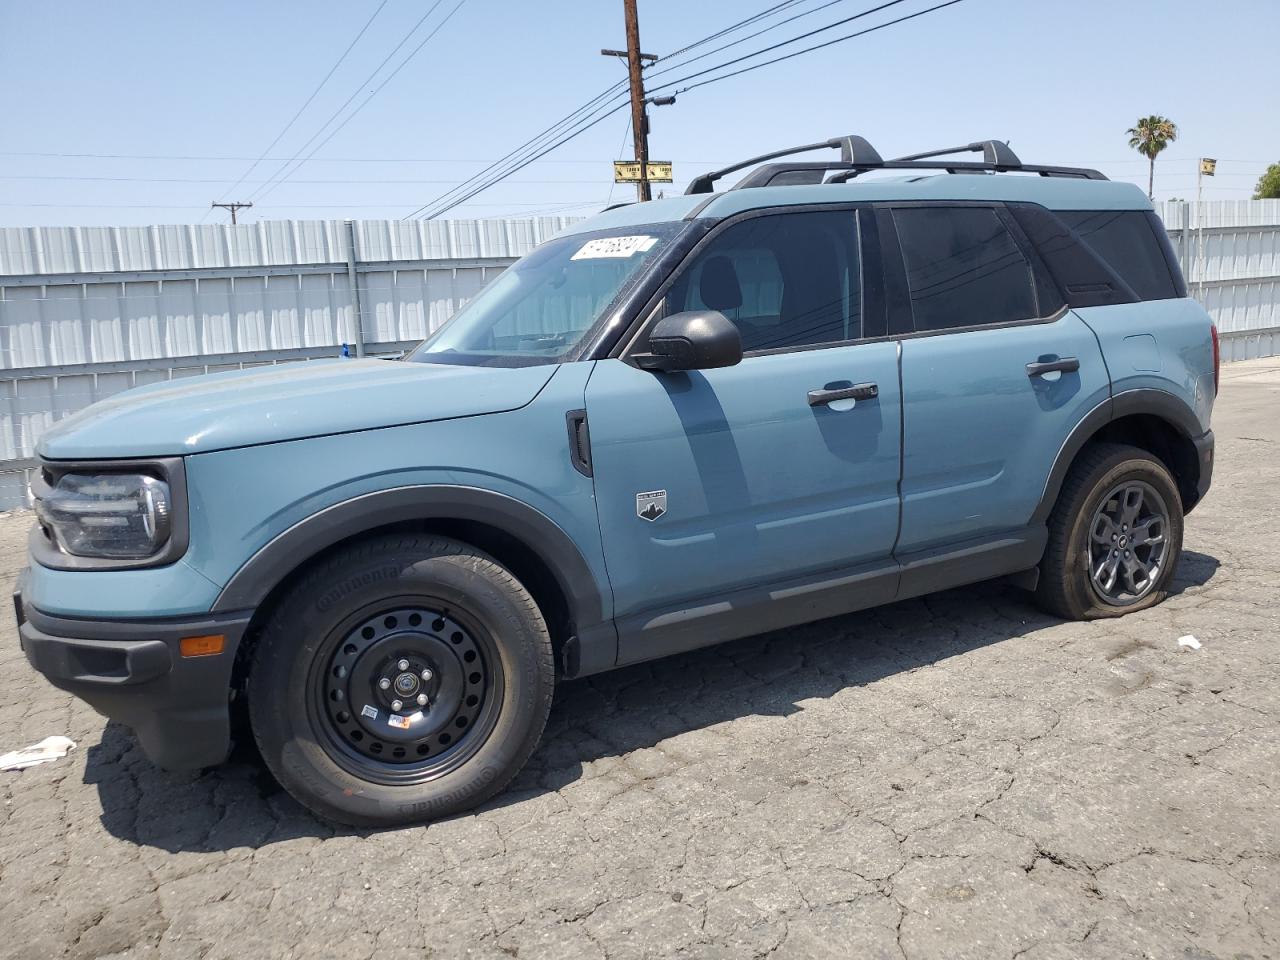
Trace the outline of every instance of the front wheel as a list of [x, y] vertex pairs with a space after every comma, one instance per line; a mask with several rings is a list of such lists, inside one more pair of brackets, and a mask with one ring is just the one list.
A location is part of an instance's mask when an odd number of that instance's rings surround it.
[[431, 536], [384, 536], [339, 551], [296, 585], [272, 614], [255, 649], [249, 677], [249, 713], [255, 737], [268, 768], [296, 799], [324, 818], [361, 826], [385, 826], [432, 819], [472, 808], [502, 790], [529, 758], [545, 725], [553, 693], [554, 671], [550, 638], [538, 607], [520, 582], [493, 559], [457, 541]]
[[1181, 553], [1184, 517], [1180, 496], [1168, 470], [1148, 452], [1129, 445], [1100, 444], [1086, 451], [1070, 470], [1049, 521], [1049, 536], [1036, 593], [1039, 604], [1050, 612], [1069, 619], [1084, 620], [1118, 616], [1155, 605], [1163, 599]]

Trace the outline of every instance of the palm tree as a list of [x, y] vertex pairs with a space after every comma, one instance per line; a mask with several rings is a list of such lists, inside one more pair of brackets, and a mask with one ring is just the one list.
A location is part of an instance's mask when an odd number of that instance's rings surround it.
[[1167, 147], [1169, 143], [1176, 140], [1178, 132], [1176, 125], [1170, 120], [1161, 116], [1153, 115], [1141, 119], [1127, 131], [1129, 138], [1129, 146], [1135, 149], [1149, 160], [1150, 165], [1149, 176], [1149, 199], [1153, 199], [1154, 176], [1154, 165], [1157, 155]]

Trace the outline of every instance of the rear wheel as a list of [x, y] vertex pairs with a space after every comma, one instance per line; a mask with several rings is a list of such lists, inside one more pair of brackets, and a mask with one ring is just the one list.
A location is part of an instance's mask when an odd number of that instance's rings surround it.
[[255, 737], [270, 769], [291, 794], [322, 817], [356, 825], [389, 825], [436, 818], [473, 807], [500, 791], [521, 768], [536, 745], [549, 711], [554, 680], [550, 638], [537, 606], [522, 585], [493, 559], [457, 541], [428, 536], [392, 536], [373, 539], [341, 551], [300, 582], [274, 611], [255, 650], [249, 685], [249, 709]]
[[1085, 452], [1071, 469], [1049, 521], [1049, 536], [1037, 590], [1037, 600], [1048, 611], [1070, 619], [1092, 619], [1117, 616], [1151, 606], [1163, 600], [1181, 552], [1183, 528], [1182, 504], [1175, 484], [1165, 466], [1137, 447], [1115, 444], [1100, 444]]

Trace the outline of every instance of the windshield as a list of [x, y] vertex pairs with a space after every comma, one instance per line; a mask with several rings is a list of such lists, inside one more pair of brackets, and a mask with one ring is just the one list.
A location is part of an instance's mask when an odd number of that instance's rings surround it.
[[558, 238], [544, 244], [503, 272], [405, 359], [418, 362], [479, 365], [516, 366], [558, 362], [571, 352], [622, 293], [639, 279], [645, 265], [652, 261], [686, 224], [676, 222], [613, 229]]

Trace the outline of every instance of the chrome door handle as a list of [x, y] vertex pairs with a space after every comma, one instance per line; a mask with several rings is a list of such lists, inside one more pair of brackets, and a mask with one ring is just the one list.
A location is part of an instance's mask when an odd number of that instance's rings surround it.
[[1051, 372], [1077, 372], [1081, 366], [1077, 357], [1065, 357], [1057, 360], [1034, 362], [1026, 364], [1026, 372], [1029, 377], [1038, 377]]
[[827, 388], [809, 391], [807, 395], [808, 405], [813, 406], [825, 405], [831, 402], [844, 399], [865, 400], [876, 398], [878, 394], [878, 385], [873, 382], [866, 382], [852, 385], [847, 387]]

